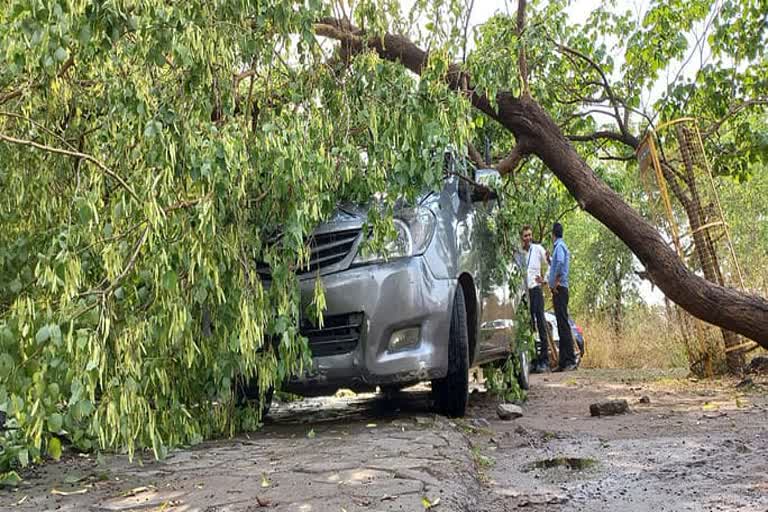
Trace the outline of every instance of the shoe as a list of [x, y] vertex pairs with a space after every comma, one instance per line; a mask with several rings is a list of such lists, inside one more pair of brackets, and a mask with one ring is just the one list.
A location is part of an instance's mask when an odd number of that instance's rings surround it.
[[563, 367], [559, 367], [558, 370], [563, 372], [568, 371], [573, 371], [577, 369], [578, 367], [578, 363], [574, 362], [567, 365]]
[[550, 372], [550, 368], [548, 364], [544, 363], [536, 366], [536, 373], [548, 373]]

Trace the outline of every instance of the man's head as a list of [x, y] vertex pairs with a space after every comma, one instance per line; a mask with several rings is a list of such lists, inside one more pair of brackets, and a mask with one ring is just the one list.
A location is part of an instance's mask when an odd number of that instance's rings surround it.
[[563, 226], [558, 222], [554, 222], [552, 230], [552, 234], [554, 239], [561, 238], [563, 237]]
[[532, 241], [532, 230], [531, 226], [526, 224], [521, 229], [520, 233], [522, 244], [524, 250], [528, 250]]

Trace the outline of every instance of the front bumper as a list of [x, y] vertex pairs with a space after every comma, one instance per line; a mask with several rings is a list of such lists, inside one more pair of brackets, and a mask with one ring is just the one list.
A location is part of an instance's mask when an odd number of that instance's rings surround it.
[[[345, 314], [359, 323], [357, 343], [337, 346], [343, 353], [329, 354], [327, 349], [313, 349], [313, 368], [303, 375], [292, 378], [285, 387], [289, 391], [304, 395], [322, 395], [331, 393], [342, 387], [357, 390], [371, 389], [377, 385], [394, 384], [408, 384], [445, 376], [447, 372], [450, 318], [456, 280], [435, 279], [423, 257], [412, 257], [389, 262], [356, 267], [322, 277], [327, 307], [325, 317], [343, 318]], [[419, 327], [419, 341], [412, 347], [393, 351], [389, 346], [390, 337], [396, 330]], [[311, 302], [314, 293], [315, 279], [301, 280], [302, 308]], [[333, 326], [321, 330], [323, 342], [327, 343], [336, 335]], [[343, 343], [350, 344], [349, 331], [345, 331]], [[314, 340], [310, 337], [310, 348]]]

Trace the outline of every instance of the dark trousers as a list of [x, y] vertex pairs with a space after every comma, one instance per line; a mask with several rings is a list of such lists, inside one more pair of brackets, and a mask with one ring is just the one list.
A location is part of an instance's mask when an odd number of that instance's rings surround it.
[[568, 288], [564, 287], [558, 287], [556, 293], [553, 294], [553, 299], [555, 314], [557, 322], [559, 338], [559, 366], [562, 367], [576, 363], [573, 342], [569, 320], [568, 308], [569, 296]]
[[548, 340], [544, 310], [544, 297], [541, 285], [528, 289], [529, 295], [529, 300], [532, 328], [538, 330], [539, 336], [539, 342], [536, 348], [537, 356], [536, 365], [549, 365], [548, 356]]

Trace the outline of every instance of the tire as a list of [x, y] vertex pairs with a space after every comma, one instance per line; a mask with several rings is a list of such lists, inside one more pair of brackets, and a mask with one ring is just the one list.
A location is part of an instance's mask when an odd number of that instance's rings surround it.
[[235, 396], [236, 404], [241, 405], [251, 404], [255, 406], [261, 407], [261, 417], [262, 419], [268, 416], [271, 406], [274, 391], [273, 387], [268, 388], [262, 403], [257, 383], [255, 378], [249, 381], [239, 378], [235, 380]]
[[520, 369], [517, 373], [517, 380], [519, 385], [521, 389], [526, 390], [530, 389], [530, 383], [529, 379], [530, 373], [530, 363], [528, 359], [528, 355], [527, 351], [519, 351], [517, 354], [517, 360], [519, 364]]
[[469, 342], [466, 307], [464, 294], [462, 288], [458, 286], [455, 294], [449, 335], [448, 372], [445, 378], [432, 380], [432, 391], [436, 407], [439, 412], [449, 417], [462, 417], [466, 414], [469, 392]]

